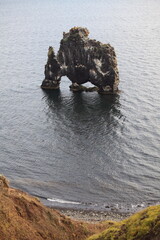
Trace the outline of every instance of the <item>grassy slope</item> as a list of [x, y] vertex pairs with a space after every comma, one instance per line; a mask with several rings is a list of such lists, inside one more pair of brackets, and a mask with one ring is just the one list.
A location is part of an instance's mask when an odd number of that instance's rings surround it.
[[158, 206], [153, 206], [149, 207], [142, 211], [135, 214], [127, 219], [122, 221], [118, 223], [115, 223], [110, 227], [106, 230], [101, 233], [88, 238], [88, 240], [160, 240], [160, 205], [156, 205]]
[[96, 233], [97, 234], [87, 239], [90, 240], [160, 240], [160, 205], [156, 206], [150, 207], [140, 212], [121, 222], [107, 222], [99, 224], [91, 224], [72, 220], [59, 213], [58, 211], [45, 207], [39, 200], [21, 191], [9, 187], [6, 178], [0, 175], [0, 240], [49, 240], [83, 240]]
[[9, 187], [8, 183], [5, 177], [0, 176], [0, 240], [45, 240], [78, 240], [85, 239], [89, 236], [97, 232], [104, 230], [108, 225], [113, 223], [99, 224], [89, 224], [77, 221], [72, 220], [59, 213], [58, 211], [48, 208], [41, 204], [39, 200], [19, 190], [14, 189]]

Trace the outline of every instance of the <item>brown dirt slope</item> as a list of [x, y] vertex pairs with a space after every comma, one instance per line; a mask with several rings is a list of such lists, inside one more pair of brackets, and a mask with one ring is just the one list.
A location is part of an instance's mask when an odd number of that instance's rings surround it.
[[84, 223], [72, 220], [59, 213], [58, 211], [48, 208], [41, 204], [39, 200], [19, 190], [15, 189], [9, 187], [7, 179], [4, 176], [0, 175], [0, 240], [64, 240], [78, 240], [85, 239], [95, 233], [97, 233], [103, 230], [113, 223], [112, 222], [108, 222], [104, 224], [92, 224]]

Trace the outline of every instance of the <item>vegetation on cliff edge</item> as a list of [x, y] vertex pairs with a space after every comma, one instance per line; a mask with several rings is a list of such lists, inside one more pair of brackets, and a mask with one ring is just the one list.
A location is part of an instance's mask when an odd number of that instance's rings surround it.
[[120, 222], [107, 221], [102, 223], [96, 224], [82, 222], [73, 220], [67, 217], [55, 210], [44, 206], [39, 200], [17, 189], [10, 188], [7, 180], [4, 176], [0, 175], [0, 240], [45, 240], [82, 240], [86, 239], [91, 240], [160, 240], [160, 205], [148, 207], [147, 209], [135, 214], [129, 218]]
[[160, 205], [156, 205], [158, 206], [153, 206], [149, 207], [144, 210], [133, 215], [127, 219], [120, 222], [115, 223], [110, 227], [106, 230], [101, 233], [88, 238], [88, 240], [160, 240]]

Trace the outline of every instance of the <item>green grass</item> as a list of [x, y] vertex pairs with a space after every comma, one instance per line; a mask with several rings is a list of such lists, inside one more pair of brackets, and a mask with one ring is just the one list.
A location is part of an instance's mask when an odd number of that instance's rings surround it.
[[116, 223], [111, 227], [101, 233], [97, 235], [91, 236], [93, 237], [88, 238], [88, 240], [153, 240], [151, 239], [160, 240], [160, 205], [156, 205], [158, 206], [152, 206], [140, 212], [135, 214], [129, 218], [120, 222]]

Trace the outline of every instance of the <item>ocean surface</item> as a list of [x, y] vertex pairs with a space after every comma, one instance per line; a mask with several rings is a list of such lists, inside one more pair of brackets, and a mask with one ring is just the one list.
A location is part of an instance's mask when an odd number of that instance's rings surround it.
[[[40, 198], [47, 206], [103, 210], [112, 209], [131, 210], [160, 202], [160, 4], [159, 0], [62, 0], [0, 0], [0, 173], [4, 174], [10, 181], [11, 186], [21, 189]], [[120, 81], [119, 88], [122, 92], [116, 96], [100, 96], [96, 92], [88, 93], [72, 93], [69, 89], [70, 82], [66, 77], [62, 78], [60, 91], [46, 92], [39, 88], [44, 77], [44, 66], [47, 60], [48, 47], [53, 46], [57, 52], [63, 31], [67, 32], [73, 26], [87, 27], [90, 32], [90, 37], [105, 43], [110, 43], [115, 49], [117, 56], [120, 75]]]

